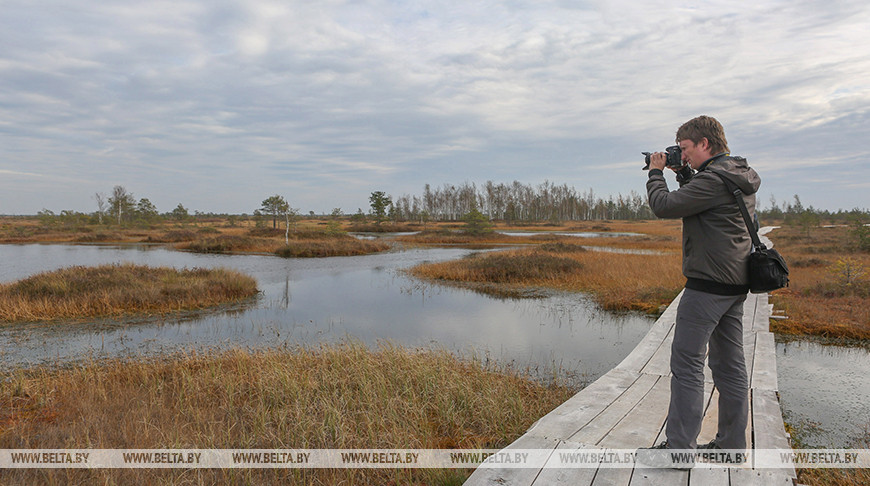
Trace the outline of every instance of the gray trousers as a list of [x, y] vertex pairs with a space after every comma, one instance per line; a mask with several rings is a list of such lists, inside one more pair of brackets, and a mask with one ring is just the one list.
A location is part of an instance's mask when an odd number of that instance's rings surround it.
[[666, 429], [666, 434], [669, 448], [692, 449], [696, 448], [704, 412], [704, 363], [706, 351], [709, 343], [709, 362], [715, 386], [719, 391], [718, 433], [715, 440], [718, 446], [724, 449], [746, 449], [745, 431], [748, 419], [748, 381], [743, 348], [743, 336], [742, 315], [746, 295], [734, 296], [720, 296], [686, 288], [678, 306], [671, 358], [671, 396]]

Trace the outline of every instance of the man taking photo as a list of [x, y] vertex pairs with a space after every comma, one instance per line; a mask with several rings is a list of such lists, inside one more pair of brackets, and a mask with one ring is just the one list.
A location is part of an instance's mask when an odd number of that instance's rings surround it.
[[[754, 220], [756, 195], [761, 180], [744, 158], [730, 155], [723, 127], [714, 117], [699, 116], [685, 123], [677, 130], [676, 141], [681, 150], [682, 162], [693, 170], [671, 168], [678, 173], [679, 189], [670, 192], [664, 177], [667, 154], [660, 152], [650, 155], [647, 189], [650, 207], [656, 216], [662, 218], [682, 218], [682, 271], [687, 280], [678, 308], [671, 354], [671, 394], [666, 429], [666, 441], [656, 447], [638, 450], [638, 461], [650, 466], [684, 468], [692, 467], [691, 463], [673, 463], [668, 450], [722, 449], [742, 450], [746, 448], [745, 432], [748, 420], [748, 381], [743, 348], [743, 307], [748, 289], [747, 261], [751, 250], [751, 240], [735, 199], [720, 176], [727, 178], [743, 191], [745, 204]], [[698, 446], [697, 441], [704, 413], [704, 362], [708, 346], [710, 366], [715, 386], [719, 391], [718, 433], [712, 442]]]

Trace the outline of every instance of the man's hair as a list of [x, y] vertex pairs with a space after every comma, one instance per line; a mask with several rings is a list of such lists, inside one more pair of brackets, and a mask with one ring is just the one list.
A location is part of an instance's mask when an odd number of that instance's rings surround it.
[[690, 140], [695, 144], [699, 143], [705, 137], [708, 141], [711, 155], [715, 155], [724, 152], [729, 152], [729, 150], [722, 125], [716, 119], [712, 117], [702, 115], [692, 119], [680, 126], [676, 133], [676, 142], [678, 143], [682, 140]]

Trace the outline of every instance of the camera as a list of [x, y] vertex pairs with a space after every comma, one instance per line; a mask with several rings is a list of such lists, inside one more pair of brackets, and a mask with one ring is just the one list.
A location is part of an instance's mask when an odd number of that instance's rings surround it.
[[[678, 169], [684, 166], [681, 157], [681, 148], [677, 145], [667, 147], [665, 150], [666, 156], [666, 166], [671, 168]], [[649, 152], [642, 152], [645, 157], [645, 167], [641, 170], [648, 170], [650, 165], [650, 156], [653, 155]]]

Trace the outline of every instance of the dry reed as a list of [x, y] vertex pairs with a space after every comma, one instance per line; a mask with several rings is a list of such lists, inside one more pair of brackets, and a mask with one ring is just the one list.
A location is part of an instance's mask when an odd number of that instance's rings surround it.
[[[91, 363], [67, 369], [40, 368], [14, 372], [0, 383], [0, 448], [181, 448], [236, 449], [259, 448], [495, 448], [506, 446], [538, 419], [577, 391], [557, 384], [546, 386], [530, 381], [515, 370], [485, 366], [476, 359], [460, 359], [443, 350], [409, 350], [384, 342], [374, 351], [355, 341], [311, 349], [236, 350], [218, 354], [188, 354], [174, 358]], [[301, 484], [429, 484], [463, 480], [469, 471], [409, 470], [191, 470], [69, 470], [2, 471], [0, 478], [24, 482], [124, 484], [214, 484], [240, 481], [247, 484], [271, 484], [281, 480]]]
[[[363, 255], [385, 251], [391, 248], [391, 244], [381, 241], [361, 240], [345, 234], [329, 234], [325, 232], [309, 231], [293, 235], [286, 244], [282, 233], [282, 238], [269, 238], [234, 235], [224, 235], [195, 241], [176, 244], [175, 248], [202, 253], [269, 253], [284, 257], [319, 257]], [[262, 234], [259, 230], [256, 234]]]
[[603, 308], [610, 310], [641, 310], [647, 312], [656, 312], [675, 297], [685, 282], [681, 274], [680, 256], [676, 254], [641, 255], [586, 251], [582, 247], [563, 244], [548, 244], [538, 248], [514, 250], [486, 254], [460, 260], [418, 265], [410, 270], [411, 274], [421, 278], [457, 282], [493, 283], [501, 285], [507, 294], [514, 294], [518, 287], [541, 287], [569, 291], [589, 292]]
[[[811, 335], [838, 340], [870, 340], [870, 274], [870, 254], [856, 251], [850, 243], [849, 227], [812, 228], [808, 237], [805, 229], [786, 226], [774, 231], [769, 235], [776, 247], [785, 257], [790, 266], [790, 283], [788, 288], [771, 293], [771, 301], [777, 309], [784, 311], [788, 319], [771, 321], [771, 330], [780, 334], [799, 335]], [[852, 276], [847, 271], [849, 266], [852, 271]]]
[[135, 313], [160, 313], [203, 308], [250, 297], [257, 293], [256, 281], [251, 277], [226, 269], [204, 269], [180, 270], [162, 267], [156, 268], [130, 264], [119, 264], [94, 267], [74, 267], [38, 274], [20, 281], [0, 286], [0, 321], [29, 321], [121, 315]]
[[798, 483], [807, 486], [865, 486], [870, 484], [870, 469], [865, 468], [859, 469], [802, 469], [798, 470]]

